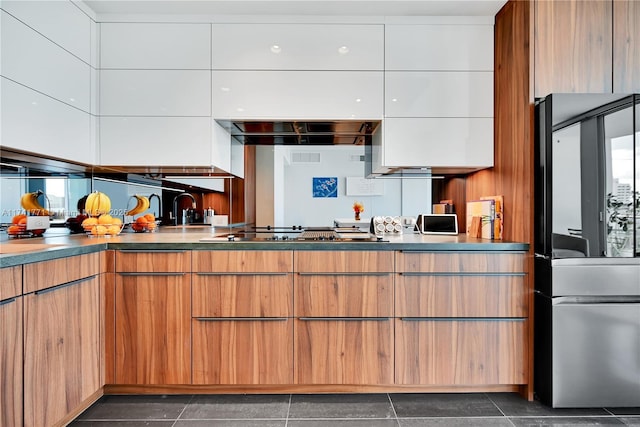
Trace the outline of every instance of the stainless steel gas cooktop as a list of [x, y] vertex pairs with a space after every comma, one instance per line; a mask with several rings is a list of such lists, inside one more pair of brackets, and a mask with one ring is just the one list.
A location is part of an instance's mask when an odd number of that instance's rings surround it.
[[267, 226], [265, 227], [255, 227], [250, 230], [240, 230], [236, 232], [222, 235], [207, 237], [200, 239], [201, 242], [242, 241], [275, 242], [311, 242], [315, 241], [330, 242], [368, 242], [383, 241], [367, 231], [356, 228], [305, 227], [300, 226], [286, 227], [279, 227]]

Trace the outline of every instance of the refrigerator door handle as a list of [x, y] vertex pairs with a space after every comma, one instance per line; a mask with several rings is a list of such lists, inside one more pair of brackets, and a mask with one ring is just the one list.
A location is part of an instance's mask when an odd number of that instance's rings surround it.
[[534, 258], [542, 259], [547, 260], [551, 260], [551, 257], [548, 255], [536, 253], [534, 253]]
[[565, 305], [583, 305], [606, 304], [640, 304], [640, 296], [566, 296], [562, 297], [552, 297], [552, 306]]

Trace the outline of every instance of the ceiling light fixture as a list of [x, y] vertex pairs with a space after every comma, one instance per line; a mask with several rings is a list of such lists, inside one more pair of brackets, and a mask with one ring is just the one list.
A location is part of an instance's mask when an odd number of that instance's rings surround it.
[[339, 53], [343, 55], [348, 53], [349, 52], [349, 48], [346, 46], [341, 46], [338, 50]]
[[270, 47], [271, 52], [276, 54], [280, 53], [282, 49], [280, 45], [276, 44], [275, 44]]

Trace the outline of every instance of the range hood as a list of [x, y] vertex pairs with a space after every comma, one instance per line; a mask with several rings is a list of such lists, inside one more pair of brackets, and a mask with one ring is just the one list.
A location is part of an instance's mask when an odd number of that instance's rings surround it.
[[215, 120], [236, 139], [246, 145], [366, 145], [368, 140], [374, 135], [380, 126], [380, 121], [371, 120], [231, 120]]

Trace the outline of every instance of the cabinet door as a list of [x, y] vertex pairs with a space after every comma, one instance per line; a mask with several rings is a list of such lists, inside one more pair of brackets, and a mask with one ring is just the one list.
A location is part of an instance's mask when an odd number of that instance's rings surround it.
[[295, 316], [307, 317], [393, 317], [393, 273], [359, 273], [355, 275], [347, 275], [338, 273], [321, 275], [300, 273], [296, 275], [295, 290]]
[[396, 331], [396, 357], [395, 380], [397, 384], [450, 385], [525, 384], [526, 380], [524, 371], [525, 357], [523, 345], [526, 327], [525, 320], [483, 320], [397, 319], [395, 327]]
[[383, 117], [383, 72], [378, 71], [212, 71], [213, 117], [217, 119], [268, 119], [350, 119], [355, 118], [378, 119]]
[[[91, 18], [73, 3], [67, 2], [32, 1], [25, 2], [21, 1], [3, 1], [1, 8], [46, 38], [87, 63], [91, 62], [92, 39], [91, 34]], [[46, 63], [42, 62], [41, 66], [46, 67]]]
[[190, 273], [158, 273], [154, 274], [134, 273], [116, 273], [116, 333], [115, 378], [117, 384], [190, 384], [191, 365], [190, 360], [190, 340]]
[[615, 0], [613, 4], [613, 93], [636, 93], [640, 92], [640, 3], [636, 0]]
[[192, 287], [192, 316], [197, 317], [291, 317], [293, 300], [292, 295], [292, 275], [285, 273], [252, 273], [245, 275], [218, 273], [194, 273]]
[[214, 251], [193, 251], [193, 272], [219, 272], [223, 273], [227, 272], [232, 273], [254, 272], [265, 273], [285, 273], [292, 272], [293, 268], [293, 251], [272, 251], [266, 250], [262, 251], [248, 250], [216, 250]]
[[24, 297], [24, 349], [26, 357], [24, 364], [24, 425], [37, 427], [54, 425], [67, 415], [78, 408], [83, 402], [100, 389], [100, 324], [99, 280], [97, 275], [89, 278], [32, 293]]
[[95, 164], [95, 149], [91, 143], [91, 117], [89, 113], [70, 106], [7, 79], [2, 78], [0, 82], [0, 90], [2, 94], [2, 111], [0, 111], [0, 120], [3, 124], [1, 132], [3, 146], [59, 158], [66, 159], [88, 164]]
[[464, 71], [474, 70], [481, 71], [493, 71], [493, 22], [481, 25], [385, 25], [385, 70], [421, 70]]
[[296, 384], [393, 384], [394, 351], [393, 346], [393, 326], [390, 319], [333, 319], [301, 318], [294, 321], [294, 358], [296, 362], [294, 379]]
[[528, 291], [526, 287], [526, 278], [525, 274], [499, 276], [495, 274], [487, 275], [458, 276], [454, 275], [429, 275], [428, 273], [412, 275], [406, 273], [396, 276], [395, 316], [401, 317], [526, 317]]
[[[90, 112], [90, 66], [70, 53], [8, 14], [0, 11], [2, 38], [2, 75], [29, 88], [86, 112]], [[85, 37], [89, 37], [88, 26]]]
[[139, 166], [152, 164], [159, 166], [208, 166], [212, 165], [211, 132], [211, 119], [206, 117], [100, 117], [100, 133], [99, 160], [101, 165]]
[[382, 70], [384, 54], [384, 27], [380, 25], [313, 24], [213, 24], [212, 29], [212, 69], [243, 70]]
[[493, 72], [417, 72], [387, 71], [385, 75], [385, 117], [493, 117]]
[[0, 347], [0, 408], [0, 426], [7, 427], [22, 426], [23, 402], [23, 356], [22, 333], [23, 329], [22, 312], [22, 297], [0, 301]]
[[0, 269], [0, 300], [9, 299], [22, 294], [22, 266], [15, 266], [13, 267], [8, 267]]
[[571, 0], [567, 1], [535, 1], [535, 74], [534, 93], [536, 97], [542, 97], [554, 92], [568, 93], [573, 92], [596, 93], [612, 93], [612, 2]]
[[391, 251], [296, 251], [295, 264], [295, 271], [306, 273], [358, 273], [381, 272], [394, 272], [394, 253]]
[[291, 350], [293, 339], [293, 320], [284, 318], [224, 319], [199, 318], [192, 321], [193, 339], [193, 384], [243, 384], [247, 385], [266, 384], [291, 384], [293, 377], [293, 355]]
[[211, 76], [209, 70], [101, 70], [100, 77], [100, 116], [172, 116], [211, 117]]
[[396, 252], [396, 263], [398, 272], [418, 272], [431, 273], [435, 272], [446, 273], [520, 273], [526, 271], [526, 255], [523, 253], [444, 253], [433, 252], [429, 253], [405, 251]]
[[101, 69], [209, 69], [211, 61], [211, 35], [210, 24], [179, 23], [100, 23], [100, 42]]
[[390, 167], [395, 166], [420, 167], [426, 165], [434, 167], [465, 167], [481, 168], [493, 166], [493, 118], [454, 118], [389, 118], [385, 120], [383, 149], [383, 164]]
[[24, 293], [28, 293], [40, 290], [60, 284], [67, 283], [88, 277], [100, 271], [100, 255], [97, 253], [88, 254], [57, 259], [24, 265], [23, 267], [24, 281]]

